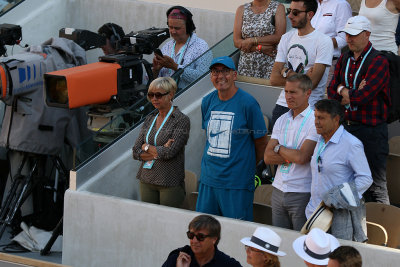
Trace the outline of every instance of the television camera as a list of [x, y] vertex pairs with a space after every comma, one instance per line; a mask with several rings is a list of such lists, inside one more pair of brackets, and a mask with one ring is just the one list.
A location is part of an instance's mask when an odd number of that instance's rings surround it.
[[5, 45], [9, 45], [11, 46], [17, 44], [19, 44], [22, 39], [22, 30], [20, 26], [19, 25], [7, 24], [0, 24], [0, 56], [6, 56], [6, 52], [7, 50], [5, 46]]

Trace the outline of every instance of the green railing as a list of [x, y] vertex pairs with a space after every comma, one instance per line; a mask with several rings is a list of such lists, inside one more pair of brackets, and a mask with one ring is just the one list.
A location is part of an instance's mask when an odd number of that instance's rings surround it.
[[[110, 121], [98, 130], [92, 132], [92, 136], [80, 144], [77, 149], [75, 155], [75, 166], [78, 168], [95, 155], [102, 152], [102, 150], [120, 138], [129, 131], [139, 125], [144, 118], [154, 110], [154, 108], [150, 102], [148, 102], [146, 97], [144, 97], [131, 106], [114, 112], [114, 114], [108, 114], [107, 118], [102, 119]], [[209, 70], [208, 67], [213, 57], [226, 56], [232, 56], [237, 50], [233, 44], [233, 34], [231, 33], [183, 69], [177, 72], [172, 76], [178, 83], [178, 90], [176, 96], [187, 90], [201, 78], [208, 74]], [[197, 72], [194, 74], [190, 71], [185, 71], [199, 65], [203, 66], [201, 72]]]
[[7, 0], [0, 0], [0, 17], [2, 16], [9, 11], [15, 7], [19, 4], [25, 0], [11, 0], [13, 1]]

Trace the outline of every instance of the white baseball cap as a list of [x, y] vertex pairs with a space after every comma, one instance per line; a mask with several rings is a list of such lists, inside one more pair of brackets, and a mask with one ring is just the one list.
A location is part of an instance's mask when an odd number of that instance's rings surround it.
[[371, 32], [371, 27], [370, 22], [366, 17], [362, 16], [355, 16], [349, 18], [343, 30], [339, 31], [340, 32], [344, 32], [349, 34], [350, 35], [357, 35], [361, 33], [363, 31], [367, 31]]

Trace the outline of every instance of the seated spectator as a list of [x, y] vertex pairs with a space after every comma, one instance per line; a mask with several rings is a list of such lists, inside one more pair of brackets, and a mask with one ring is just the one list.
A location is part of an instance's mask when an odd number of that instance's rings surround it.
[[252, 237], [244, 237], [241, 241], [245, 246], [247, 257], [247, 263], [254, 267], [280, 267], [280, 264], [278, 256], [285, 256], [286, 252], [278, 251], [281, 243], [281, 238], [274, 231], [269, 228], [265, 227], [257, 227]]
[[[290, 5], [288, 17], [291, 21], [292, 27], [295, 29], [284, 34], [279, 42], [277, 56], [271, 74], [271, 85], [278, 86], [284, 86], [287, 78], [296, 74], [306, 74], [312, 79], [312, 92], [309, 99], [309, 103], [312, 109], [316, 102], [324, 97], [327, 80], [329, 72], [329, 68], [332, 62], [333, 46], [332, 40], [326, 35], [317, 31], [312, 27], [311, 20], [316, 12], [318, 7], [316, 0], [293, 0]], [[285, 97], [285, 92], [282, 91], [273, 110], [271, 124], [273, 126], [278, 118], [289, 110]]]
[[[153, 73], [154, 77], [161, 77], [172, 76], [178, 69], [182, 69], [200, 56], [209, 49], [209, 48], [206, 42], [198, 37], [194, 32], [196, 28], [192, 19], [192, 12], [181, 6], [173, 6], [166, 12], [169, 30], [171, 36], [173, 40], [168, 41], [161, 49], [163, 56], [155, 54], [153, 61]], [[186, 71], [182, 74], [179, 86], [179, 88], [184, 88], [207, 71], [213, 55], [210, 53], [201, 58], [197, 63], [184, 70]]]
[[286, 19], [284, 6], [278, 2], [273, 0], [255, 0], [249, 3], [239, 6], [236, 12], [234, 27], [234, 46], [240, 49], [240, 57], [238, 65], [238, 71], [239, 75], [269, 79], [276, 54], [276, 48], [281, 37], [286, 32]]
[[400, 6], [400, 2], [395, 0], [361, 0], [359, 15], [368, 18], [371, 24], [371, 30], [370, 41], [375, 49], [382, 50], [391, 51], [396, 54], [398, 50], [395, 39], [395, 33], [399, 18]]
[[138, 137], [132, 150], [134, 159], [141, 161], [141, 165], [136, 177], [140, 180], [140, 192], [142, 201], [175, 207], [180, 207], [185, 197], [184, 180], [185, 175], [184, 158], [185, 146], [189, 137], [190, 125], [190, 119], [180, 111], [178, 107], [171, 104], [177, 88], [176, 82], [171, 77], [161, 77], [154, 80], [149, 86], [147, 98], [159, 112], [151, 113], [144, 122]]
[[239, 262], [229, 256], [218, 250], [217, 246], [220, 240], [221, 226], [218, 220], [209, 215], [199, 215], [191, 221], [188, 227], [187, 236], [190, 240], [190, 246], [187, 245], [172, 251], [168, 256], [162, 267], [188, 266], [193, 267], [198, 266], [221, 267], [229, 267], [242, 266]]
[[362, 267], [362, 258], [358, 250], [353, 247], [349, 246], [341, 246], [337, 248], [329, 255], [329, 258], [328, 267]]
[[313, 228], [309, 233], [298, 238], [294, 241], [292, 245], [294, 250], [299, 257], [303, 259], [305, 264], [309, 267], [318, 266], [327, 266], [329, 260], [329, 256], [333, 250], [340, 246], [339, 241], [335, 237], [331, 235], [326, 233], [318, 228]]
[[313, 17], [311, 21], [312, 26], [318, 31], [327, 35], [331, 38], [334, 47], [333, 56], [332, 62], [327, 81], [327, 86], [332, 77], [337, 60], [341, 54], [341, 49], [347, 45], [344, 32], [340, 32], [344, 27], [348, 19], [352, 16], [352, 12], [350, 4], [345, 0], [317, 0], [318, 4], [318, 8], [316, 13]]
[[[338, 238], [363, 242], [366, 238], [362, 225], [366, 228], [365, 221], [365, 206], [362, 200], [362, 194], [369, 188], [372, 183], [372, 178], [367, 159], [364, 152], [364, 148], [361, 141], [344, 129], [341, 123], [344, 118], [344, 112], [339, 102], [335, 100], [324, 99], [319, 101], [315, 105], [315, 127], [317, 132], [320, 136], [316, 146], [310, 163], [312, 172], [311, 197], [306, 209], [306, 215], [308, 219], [316, 209], [322, 200], [329, 206], [332, 206], [334, 216], [331, 228], [331, 233]], [[349, 203], [345, 200], [351, 200], [348, 209], [340, 203]], [[344, 193], [347, 188], [352, 189], [346, 194]], [[346, 202], [338, 202], [343, 197]]]

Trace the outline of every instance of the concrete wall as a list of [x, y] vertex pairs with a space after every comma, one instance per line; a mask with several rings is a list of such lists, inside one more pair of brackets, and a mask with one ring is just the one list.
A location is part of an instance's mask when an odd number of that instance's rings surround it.
[[[69, 191], [65, 194], [64, 229], [64, 237], [62, 263], [71, 266], [99, 267], [112, 266], [133, 266], [138, 267], [161, 266], [171, 250], [189, 244], [185, 234], [189, 222], [198, 214], [194, 212], [143, 203], [135, 201], [106, 196], [88, 192]], [[247, 266], [244, 247], [240, 242], [241, 238], [251, 235], [259, 224], [220, 217], [218, 218], [222, 225], [222, 237], [219, 247], [224, 252], [240, 261], [243, 266]], [[342, 245], [351, 245], [356, 247], [362, 255], [364, 267], [389, 266], [397, 266], [400, 259], [400, 254], [399, 250], [345, 241], [341, 241]], [[294, 231], [271, 227], [283, 238], [281, 249], [289, 255], [280, 258], [282, 266], [304, 266], [303, 261], [293, 252], [291, 244], [300, 234]]]

